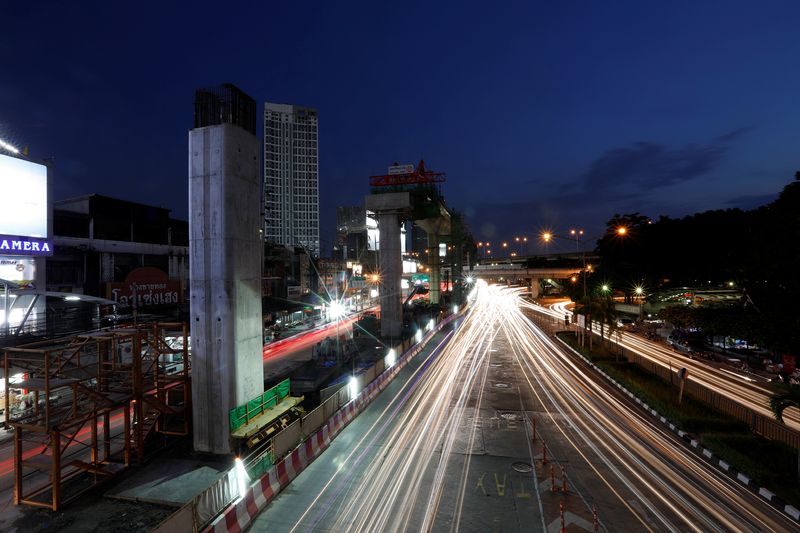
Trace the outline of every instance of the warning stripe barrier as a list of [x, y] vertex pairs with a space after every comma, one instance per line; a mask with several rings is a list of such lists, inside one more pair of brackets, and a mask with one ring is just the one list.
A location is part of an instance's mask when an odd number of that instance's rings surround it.
[[249, 486], [244, 495], [227, 507], [203, 532], [207, 533], [240, 532], [244, 530], [267, 504], [328, 447], [333, 439], [383, 390], [399, 371], [415, 356], [419, 353], [433, 336], [458, 315], [450, 315], [447, 319], [443, 320], [418, 343], [405, 352], [392, 367], [386, 369], [375, 379], [359, 392], [357, 396], [340, 409], [317, 431], [306, 439], [289, 454], [267, 471], [264, 475]]

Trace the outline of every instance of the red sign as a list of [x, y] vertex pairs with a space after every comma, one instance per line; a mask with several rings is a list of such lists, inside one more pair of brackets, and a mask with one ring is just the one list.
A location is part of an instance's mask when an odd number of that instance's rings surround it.
[[138, 307], [173, 305], [181, 302], [181, 285], [179, 281], [169, 279], [167, 275], [158, 268], [150, 267], [140, 267], [130, 272], [123, 283], [111, 282], [106, 284], [106, 297], [124, 306]]
[[790, 374], [794, 372], [796, 367], [795, 355], [786, 355], [786, 354], [782, 356], [783, 371]]

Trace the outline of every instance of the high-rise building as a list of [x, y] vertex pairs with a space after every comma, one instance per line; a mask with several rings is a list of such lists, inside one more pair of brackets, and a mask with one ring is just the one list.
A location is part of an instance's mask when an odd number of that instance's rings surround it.
[[309, 108], [266, 102], [264, 109], [264, 235], [267, 242], [289, 246], [299, 246], [309, 250], [312, 255], [318, 256], [320, 251], [319, 222], [318, 123], [317, 110]]

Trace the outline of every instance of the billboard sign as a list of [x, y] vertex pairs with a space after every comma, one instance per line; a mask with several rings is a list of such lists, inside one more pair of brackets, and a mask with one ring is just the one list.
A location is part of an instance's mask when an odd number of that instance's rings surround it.
[[23, 255], [46, 256], [52, 255], [53, 246], [51, 241], [44, 239], [29, 237], [20, 237], [4, 235], [0, 235], [0, 255]]
[[[0, 154], [0, 235], [38, 239], [47, 239], [47, 216], [48, 212], [47, 203], [47, 167], [21, 159]], [[15, 250], [14, 253], [32, 251], [32, 247], [27, 250]], [[3, 249], [0, 253], [11, 253]], [[53, 247], [48, 244], [48, 249]]]
[[106, 297], [124, 306], [136, 307], [151, 306], [174, 305], [180, 303], [181, 286], [179, 281], [171, 280], [162, 270], [152, 267], [140, 267], [130, 272], [124, 282], [114, 282], [106, 283]]
[[404, 165], [396, 165], [388, 167], [388, 175], [397, 175], [410, 174], [414, 172], [414, 164], [406, 164]]
[[34, 258], [12, 257], [0, 257], [0, 279], [11, 281], [24, 288], [33, 288], [36, 277], [36, 262]]

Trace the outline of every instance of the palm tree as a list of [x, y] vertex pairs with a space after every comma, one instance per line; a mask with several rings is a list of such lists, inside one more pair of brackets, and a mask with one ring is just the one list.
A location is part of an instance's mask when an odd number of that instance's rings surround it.
[[785, 409], [791, 407], [800, 408], [800, 385], [786, 385], [772, 395], [769, 400], [770, 409], [771, 409], [777, 421], [783, 423], [783, 413]]
[[586, 316], [586, 324], [585, 329], [589, 330], [589, 350], [592, 351], [593, 347], [592, 322], [598, 323], [600, 327], [600, 332], [601, 340], [605, 341], [605, 336], [606, 326], [608, 327], [609, 337], [616, 328], [616, 324], [615, 320], [616, 314], [613, 301], [608, 295], [602, 294], [582, 298], [576, 308], [575, 312]]

